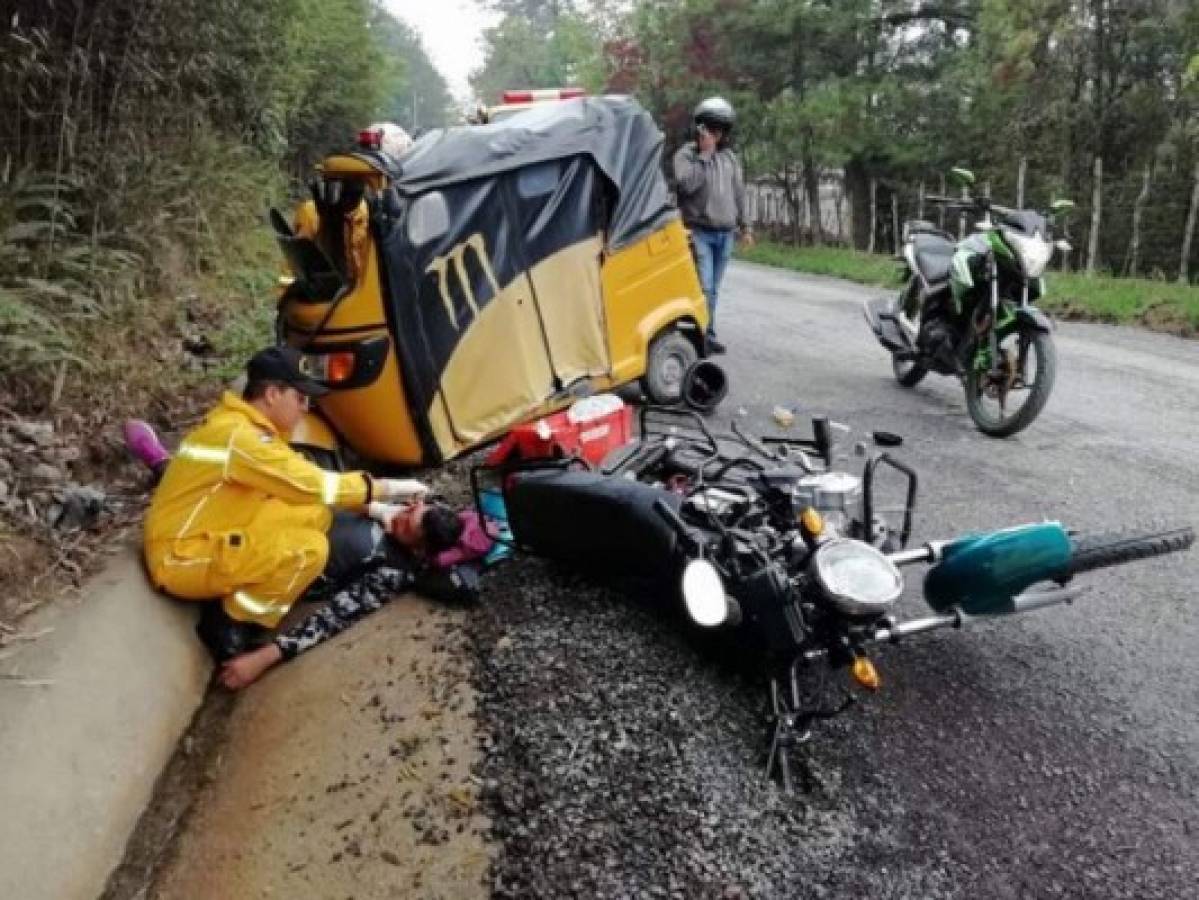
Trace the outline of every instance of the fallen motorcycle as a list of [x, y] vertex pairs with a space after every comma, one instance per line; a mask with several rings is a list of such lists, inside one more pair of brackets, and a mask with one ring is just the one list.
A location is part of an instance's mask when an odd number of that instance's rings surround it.
[[[513, 465], [475, 468], [471, 482], [482, 511], [491, 514], [502, 507], [516, 549], [561, 561], [586, 572], [634, 580], [677, 598], [689, 622], [700, 631], [722, 630], [766, 665], [770, 688], [767, 778], [778, 772], [787, 791], [793, 787], [792, 753], [810, 738], [814, 723], [841, 714], [853, 701], [847, 691], [837, 703], [805, 698], [804, 673], [815, 673], [820, 686], [832, 670], [846, 669], [859, 687], [877, 690], [881, 679], [869, 655], [872, 648], [936, 630], [961, 627], [975, 618], [1021, 613], [1072, 601], [1084, 590], [1073, 579], [1088, 571], [1190, 548], [1195, 533], [1188, 527], [1140, 533], [1077, 535], [1055, 522], [1030, 524], [908, 548], [917, 491], [917, 473], [889, 453], [858, 448], [864, 459], [861, 476], [839, 469], [835, 424], [815, 418], [811, 439], [753, 438], [734, 426], [733, 434], [715, 434], [701, 417], [685, 410], [647, 407], [640, 412], [639, 436], [594, 467], [579, 459], [523, 460]], [[904, 568], [930, 563], [922, 588], [932, 615], [901, 621], [896, 608], [905, 587]], [[874, 495], [884, 474], [903, 504], [881, 510]], [[897, 444], [897, 436], [876, 433], [876, 443]]]

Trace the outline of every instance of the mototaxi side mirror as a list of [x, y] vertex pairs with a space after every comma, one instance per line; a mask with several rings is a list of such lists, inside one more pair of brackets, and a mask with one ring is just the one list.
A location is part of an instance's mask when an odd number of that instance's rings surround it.
[[685, 609], [694, 623], [702, 627], [713, 628], [730, 622], [735, 616], [719, 573], [713, 564], [704, 559], [692, 559], [683, 570], [681, 588]]
[[964, 186], [969, 187], [975, 185], [975, 177], [972, 171], [963, 167], [952, 167], [947, 178], [951, 183], [957, 186]]

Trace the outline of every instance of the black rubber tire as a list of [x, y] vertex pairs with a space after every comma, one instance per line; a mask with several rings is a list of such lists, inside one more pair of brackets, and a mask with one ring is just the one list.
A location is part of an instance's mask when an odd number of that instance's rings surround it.
[[653, 340], [648, 351], [646, 372], [641, 381], [643, 391], [652, 403], [662, 405], [676, 405], [681, 401], [684, 375], [698, 359], [698, 353], [694, 344], [685, 336], [677, 330], [672, 329], [661, 334]]
[[971, 365], [965, 380], [966, 405], [969, 413], [977, 428], [983, 433], [993, 437], [1007, 437], [1015, 434], [1027, 427], [1039, 415], [1049, 398], [1056, 377], [1056, 351], [1051, 335], [1038, 331], [1032, 334], [1029, 347], [1036, 356], [1037, 368], [1036, 380], [1029, 390], [1029, 397], [1018, 412], [1010, 418], [997, 422], [990, 420], [980, 405], [979, 390], [979, 372]]
[[[901, 361], [897, 359], [896, 355], [892, 353], [892, 364], [893, 372], [897, 382], [904, 387], [914, 387], [928, 374], [929, 370], [911, 361]], [[908, 315], [910, 319], [914, 320], [919, 312], [920, 283], [917, 277], [913, 275], [909, 279], [907, 284], [896, 299], [896, 313], [902, 312]]]
[[901, 386], [909, 388], [916, 385], [928, 374], [928, 370], [912, 361], [900, 361], [895, 354], [892, 354], [892, 368], [896, 380]]
[[1194, 544], [1195, 531], [1190, 526], [1155, 532], [1140, 532], [1124, 531], [1072, 537], [1072, 552], [1067, 575], [1074, 575], [1100, 568], [1108, 567], [1188, 549]]

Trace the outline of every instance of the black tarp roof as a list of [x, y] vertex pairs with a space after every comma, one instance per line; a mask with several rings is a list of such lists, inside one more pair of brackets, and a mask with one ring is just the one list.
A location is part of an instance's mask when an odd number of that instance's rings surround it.
[[663, 136], [650, 115], [634, 100], [623, 96], [580, 98], [537, 105], [494, 124], [458, 126], [435, 130], [421, 137], [401, 159], [398, 172], [392, 172], [394, 185], [402, 196], [412, 196], [452, 184], [494, 176], [547, 161], [578, 156], [589, 156], [605, 177], [614, 196], [607, 233], [608, 248], [613, 250], [634, 242], [676, 215], [661, 169]]

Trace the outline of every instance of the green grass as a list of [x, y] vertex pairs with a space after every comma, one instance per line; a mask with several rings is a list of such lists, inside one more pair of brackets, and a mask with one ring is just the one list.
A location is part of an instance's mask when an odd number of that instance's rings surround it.
[[[1199, 335], [1199, 286], [1149, 279], [1083, 275], [1050, 271], [1046, 276], [1047, 294], [1040, 306], [1064, 319], [1138, 325], [1157, 330], [1192, 337]], [[870, 285], [898, 286], [900, 282], [900, 264], [889, 256], [828, 247], [792, 247], [776, 243], [764, 242], [738, 252], [738, 259], [811, 273], [838, 277]]]

